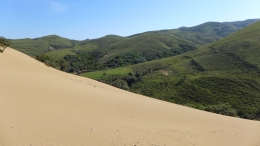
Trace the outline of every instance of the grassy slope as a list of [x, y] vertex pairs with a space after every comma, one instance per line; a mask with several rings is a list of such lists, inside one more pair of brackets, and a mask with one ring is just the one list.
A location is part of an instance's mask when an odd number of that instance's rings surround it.
[[52, 35], [43, 37], [39, 38], [31, 39], [26, 39], [12, 40], [12, 46], [13, 48], [26, 54], [31, 56], [35, 56], [50, 51], [50, 47], [54, 48], [56, 50], [68, 48], [71, 48], [79, 43], [78, 41], [71, 40], [57, 36], [58, 35]]
[[[204, 109], [210, 105], [227, 104], [237, 111], [238, 116], [245, 118], [260, 118], [260, 58], [258, 57], [260, 54], [260, 22], [259, 22], [227, 37], [226, 38], [197, 50], [173, 57], [148, 62], [131, 66], [131, 71], [145, 74], [130, 88], [130, 91], [160, 99], [201, 109]], [[90, 74], [96, 74], [94, 72]]]
[[235, 32], [245, 27], [258, 21], [260, 20], [258, 19], [250, 19], [248, 20], [243, 21], [227, 22], [222, 23], [216, 22], [209, 22], [201, 24], [197, 26], [191, 27], [182, 27], [178, 29], [168, 30], [164, 30], [153, 32], [156, 33], [160, 33], [168, 35], [174, 35], [178, 37], [182, 38], [197, 44], [200, 45], [205, 45], [214, 42], [227, 36], [230, 34]]
[[92, 40], [87, 40], [83, 42], [82, 42], [73, 49], [66, 49], [58, 51], [54, 51], [45, 54], [52, 56], [53, 57], [62, 57], [61, 53], [65, 55], [62, 56], [68, 55], [73, 53], [70, 53], [74, 50], [78, 51], [81, 50], [88, 50], [86, 51], [96, 50], [107, 54], [103, 59], [102, 57], [101, 62], [105, 61], [113, 57], [127, 53], [131, 53], [134, 52], [138, 54], [146, 53], [148, 52], [152, 54], [161, 53], [170, 49], [175, 49], [176, 51], [181, 50], [180, 44], [182, 44], [198, 48], [200, 46], [190, 42], [179, 38], [175, 36], [169, 37], [170, 36], [160, 35], [162, 34], [154, 35], [144, 34], [144, 35], [128, 37], [125, 38], [118, 36], [111, 35], [103, 37], [98, 39]]
[[107, 47], [102, 48], [98, 48], [99, 51], [108, 53], [106, 57], [101, 60], [105, 60], [116, 56], [119, 55], [127, 53], [134, 53], [138, 54], [148, 53], [152, 54], [161, 53], [171, 50], [169, 49], [175, 49], [173, 50], [179, 51], [183, 50], [180, 46], [181, 44], [189, 46], [198, 48], [199, 46], [195, 44], [182, 39], [180, 39], [176, 37], [170, 37], [162, 35], [153, 35], [145, 34], [144, 35], [129, 37], [124, 39], [124, 40], [105, 46]]
[[[258, 57], [260, 54], [260, 22], [255, 24], [229, 36], [222, 40], [195, 51], [183, 54], [176, 57], [168, 58], [156, 61], [149, 62], [133, 66], [131, 70], [140, 71], [154, 70], [143, 77], [141, 82], [134, 84], [131, 90], [135, 92], [161, 99], [182, 104], [189, 104], [195, 107], [199, 105], [200, 109], [205, 105], [212, 105], [220, 103], [228, 103], [238, 111], [238, 115], [247, 118], [251, 118], [260, 113], [260, 58]], [[167, 72], [169, 75], [163, 75], [163, 72]]]
[[[91, 51], [96, 50], [99, 48], [103, 48], [111, 44], [115, 43], [124, 39], [124, 38], [119, 36], [113, 35], [109, 35], [102, 37], [102, 38], [90, 40], [86, 40], [78, 42], [73, 48], [68, 48], [60, 50], [54, 51], [49, 52], [45, 53], [47, 55], [58, 59], [62, 58], [67, 55], [75, 55], [75, 52], [80, 51]], [[100, 50], [103, 52], [102, 49], [98, 49]]]

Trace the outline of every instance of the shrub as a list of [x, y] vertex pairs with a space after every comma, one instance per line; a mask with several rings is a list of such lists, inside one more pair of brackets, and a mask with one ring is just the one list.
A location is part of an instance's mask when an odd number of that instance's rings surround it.
[[59, 62], [60, 70], [62, 71], [66, 71], [66, 70], [69, 65], [64, 59], [60, 59]]
[[207, 107], [206, 108], [205, 110], [207, 111], [216, 113], [224, 115], [233, 116], [237, 116], [237, 111], [235, 109], [231, 108], [232, 107], [228, 104], [219, 104], [217, 105], [211, 105]]
[[128, 84], [124, 81], [120, 79], [115, 80], [117, 81], [112, 82], [112, 84], [111, 85], [118, 88], [125, 90], [129, 90]]
[[11, 42], [5, 38], [4, 37], [0, 37], [0, 52], [3, 53], [6, 48], [11, 46]]
[[133, 83], [135, 83], [137, 81], [137, 77], [133, 76], [129, 76], [125, 78], [126, 81], [129, 87], [130, 86], [131, 87]]

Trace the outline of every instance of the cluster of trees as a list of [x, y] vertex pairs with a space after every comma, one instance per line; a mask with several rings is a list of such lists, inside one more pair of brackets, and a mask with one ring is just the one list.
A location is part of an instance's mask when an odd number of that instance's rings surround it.
[[125, 53], [127, 54], [122, 54], [124, 55], [117, 56], [107, 61], [103, 64], [105, 66], [103, 67], [115, 68], [128, 65], [136, 64], [146, 62], [146, 58], [140, 55], [139, 55], [132, 53]]
[[10, 40], [7, 39], [3, 37], [0, 37], [0, 53], [3, 53], [6, 48], [11, 46], [11, 44]]
[[149, 52], [144, 52], [140, 54], [136, 53], [127, 53], [119, 55], [116, 56], [102, 63], [98, 61], [107, 54], [97, 51], [88, 52], [86, 51], [80, 51], [75, 54], [77, 55], [65, 55], [64, 60], [69, 63], [69, 67], [67, 68], [67, 72], [79, 72], [83, 70], [87, 70], [91, 71], [100, 70], [107, 68], [115, 68], [130, 65], [141, 63], [148, 61], [150, 61], [169, 57], [177, 55], [186, 52], [196, 49], [197, 48], [192, 46], [186, 45], [180, 45], [181, 49], [170, 49], [161, 53]]
[[77, 55], [67, 55], [63, 58], [69, 63], [69, 68], [66, 72], [78, 72], [83, 70], [87, 70], [91, 71], [100, 70], [107, 68], [115, 68], [130, 65], [141, 63], [157, 59], [164, 58], [175, 55], [180, 54], [180, 52], [178, 52], [170, 50], [169, 52], [158, 53], [156, 54], [144, 53], [142, 54], [128, 53], [116, 56], [102, 63], [98, 61], [107, 54], [106, 53], [98, 52], [99, 51], [87, 52], [83, 51], [77, 52]]
[[37, 54], [36, 59], [42, 62], [46, 65], [60, 70], [62, 71], [66, 71], [69, 66], [69, 65], [64, 59], [60, 59], [58, 60], [51, 57], [43, 54], [44, 55], [38, 55]]
[[105, 83], [121, 89], [126, 90], [130, 90], [131, 87], [136, 83], [141, 81], [143, 76], [154, 71], [156, 71], [156, 69], [154, 70], [148, 70], [138, 71], [134, 73], [132, 72], [130, 72], [126, 75], [109, 75], [105, 73], [103, 74], [103, 78], [98, 81], [103, 82]]
[[[179, 53], [175, 51], [171, 51], [174, 53], [169, 53], [165, 52], [161, 54], [157, 53], [157, 54], [150, 55], [149, 53], [144, 53], [140, 55], [132, 53], [127, 53], [122, 55], [116, 56], [115, 57], [110, 59], [105, 62], [101, 63], [99, 60], [107, 54], [105, 53], [104, 53], [96, 51], [89, 52], [85, 51], [80, 51], [73, 55], [67, 55], [62, 59], [58, 60], [46, 55], [38, 55], [37, 54], [36, 59], [44, 63], [48, 66], [49, 66], [71, 73], [78, 73], [82, 71], [92, 71], [101, 70], [109, 68], [115, 68], [130, 65], [141, 63], [148, 61], [150, 59], [155, 60], [153, 59], [165, 58], [166, 56], [173, 55], [177, 53], [178, 54]], [[141, 71], [144, 72], [146, 71]]]
[[187, 52], [197, 49], [196, 47], [188, 45], [182, 44], [178, 45], [181, 47], [179, 48], [170, 49], [161, 53], [154, 53], [146, 52], [142, 53], [142, 55], [141, 56], [145, 58], [148, 62], [149, 61], [165, 58], [174, 56]]
[[69, 63], [68, 69], [67, 67], [67, 72], [71, 72], [70, 73], [74, 72], [78, 72], [84, 70], [88, 70], [92, 71], [96, 70], [100, 70], [104, 69], [104, 67], [99, 61], [100, 58], [105, 57], [103, 56], [107, 54], [105, 54], [97, 51], [89, 52], [84, 51], [81, 51], [77, 52], [77, 55], [67, 55], [63, 58]]
[[134, 74], [130, 72], [129, 74], [128, 72], [128, 74], [124, 76], [120, 75], [111, 75], [103, 74], [103, 76], [104, 76], [102, 80], [100, 80], [100, 81], [113, 86], [124, 90], [129, 90], [132, 85], [136, 82], [142, 78], [139, 75], [135, 74]]

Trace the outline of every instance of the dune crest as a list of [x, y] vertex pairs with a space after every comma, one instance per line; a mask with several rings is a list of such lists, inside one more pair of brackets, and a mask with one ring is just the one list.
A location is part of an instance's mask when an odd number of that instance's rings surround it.
[[171, 146], [175, 145], [186, 146], [194, 146], [192, 145], [205, 146], [260, 146], [260, 122], [219, 115], [189, 108], [124, 91], [93, 80], [65, 73], [46, 66], [30, 57], [8, 47], [4, 53], [0, 53], [0, 145], [7, 146], [19, 145], [46, 146], [94, 146], [104, 146], [122, 145], [131, 146], [148, 145]]

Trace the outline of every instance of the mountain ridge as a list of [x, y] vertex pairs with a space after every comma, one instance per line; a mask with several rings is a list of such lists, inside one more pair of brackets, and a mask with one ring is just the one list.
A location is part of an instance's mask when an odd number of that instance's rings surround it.
[[[64, 54], [75, 54], [75, 51], [85, 50], [88, 51], [93, 50], [97, 50], [101, 51], [108, 50], [108, 53], [111, 49], [105, 46], [109, 44], [104, 43], [104, 39], [110, 39], [111, 43], [115, 43], [121, 41], [138, 43], [141, 40], [135, 41], [131, 40], [138, 36], [144, 36], [140, 38], [143, 38], [149, 36], [151, 40], [145, 42], [141, 42], [141, 44], [144, 44], [142, 48], [146, 48], [149, 50], [150, 45], [148, 44], [158, 40], [153, 36], [157, 36], [157, 38], [161, 38], [174, 39], [178, 38], [184, 41], [185, 40], [191, 44], [189, 45], [196, 47], [208, 44], [218, 40], [242, 28], [255, 22], [260, 20], [260, 19], [250, 19], [245, 21], [225, 22], [222, 23], [218, 22], [208, 22], [195, 26], [186, 28], [182, 28], [166, 30], [150, 31], [142, 33], [131, 35], [126, 37], [122, 37], [117, 35], [107, 35], [103, 37], [95, 39], [88, 39], [81, 41], [67, 39], [56, 35], [51, 35], [33, 39], [26, 39], [12, 40], [13, 44], [13, 48], [31, 56], [34, 56], [49, 52], [49, 55], [54, 57], [61, 56], [54, 53], [50, 52], [49, 46], [57, 50], [66, 49], [63, 51], [58, 51]], [[161, 41], [161, 45], [157, 46], [157, 48], [167, 48], [167, 44], [166, 44]], [[125, 47], [119, 45], [117, 46], [114, 44], [115, 47], [121, 49]], [[48, 41], [53, 38], [52, 44]], [[217, 23], [216, 27], [212, 23]], [[134, 45], [129, 48], [135, 47]]]

